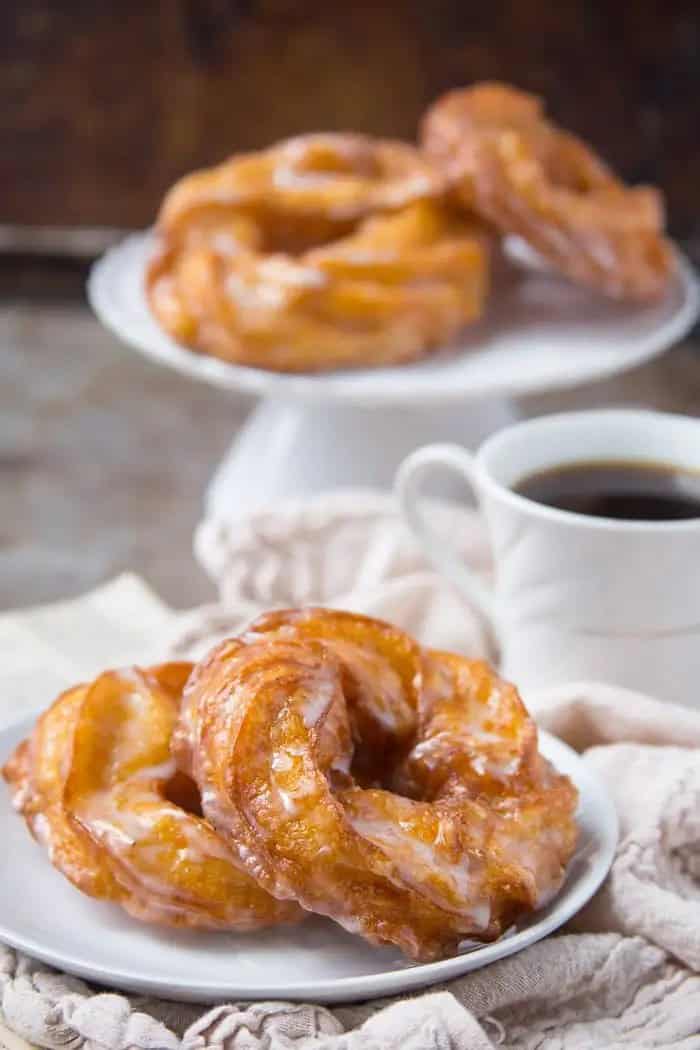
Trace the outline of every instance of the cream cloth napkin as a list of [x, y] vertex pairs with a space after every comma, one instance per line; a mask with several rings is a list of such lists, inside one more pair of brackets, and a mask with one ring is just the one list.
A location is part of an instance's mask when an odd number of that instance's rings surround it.
[[[541, 724], [579, 749], [608, 785], [620, 813], [622, 836], [611, 874], [597, 896], [566, 929], [518, 955], [409, 999], [333, 1008], [279, 1003], [232, 1004], [208, 1009], [93, 991], [86, 984], [0, 946], [0, 1047], [23, 1050], [29, 1045], [72, 1050], [327, 1050], [485, 1050], [492, 1047], [562, 1050], [667, 1047], [700, 1050], [700, 713], [598, 683], [577, 683], [527, 697]], [[49, 702], [57, 690], [106, 666], [201, 652], [212, 639], [233, 630], [262, 607], [316, 601], [384, 616], [406, 627], [425, 642], [478, 655], [485, 645], [478, 622], [450, 588], [436, 579], [397, 520], [390, 498], [367, 491], [335, 494], [306, 504], [290, 504], [231, 526], [207, 521], [199, 529], [196, 545], [199, 558], [220, 585], [221, 603], [184, 614], [172, 614], [134, 577], [122, 577], [80, 600], [0, 617], [0, 665], [6, 678], [0, 697], [0, 720], [4, 725]], [[489, 555], [477, 520], [467, 512], [442, 509], [442, 526], [458, 540], [466, 556], [487, 576]]]

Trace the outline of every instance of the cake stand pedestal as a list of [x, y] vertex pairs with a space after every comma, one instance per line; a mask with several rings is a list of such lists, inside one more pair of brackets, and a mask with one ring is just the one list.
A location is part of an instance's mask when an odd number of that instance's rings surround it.
[[454, 441], [475, 448], [487, 435], [517, 419], [516, 402], [501, 398], [480, 405], [448, 406], [444, 409], [408, 407], [386, 408], [349, 405], [312, 405], [268, 397], [254, 410], [211, 479], [206, 494], [207, 515], [225, 519], [238, 504], [246, 511], [270, 505], [275, 499], [300, 498], [327, 489], [351, 486], [389, 488], [399, 463], [417, 446], [436, 441]]

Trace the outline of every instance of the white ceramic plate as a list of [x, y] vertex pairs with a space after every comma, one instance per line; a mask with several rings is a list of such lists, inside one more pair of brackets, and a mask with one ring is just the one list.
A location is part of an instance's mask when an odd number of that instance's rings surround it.
[[[396, 994], [450, 979], [525, 948], [559, 927], [589, 900], [610, 868], [617, 839], [616, 813], [603, 788], [572, 750], [546, 733], [541, 733], [541, 749], [579, 788], [581, 841], [563, 888], [550, 905], [494, 944], [473, 948], [454, 958], [425, 965], [411, 965], [395, 949], [376, 949], [327, 920], [313, 918], [296, 928], [245, 935], [157, 930], [129, 918], [118, 907], [93, 901], [79, 893], [51, 865], [11, 807], [8, 792], [0, 787], [0, 900], [0, 940], [61, 969], [105, 985], [166, 998], [207, 1002], [268, 999], [343, 1002]], [[0, 732], [0, 759], [4, 760], [16, 742], [27, 732], [28, 723]]]
[[136, 234], [114, 247], [93, 268], [87, 288], [90, 302], [100, 321], [129, 345], [156, 360], [190, 376], [221, 387], [268, 396], [369, 405], [388, 404], [421, 404], [500, 396], [515, 396], [577, 385], [624, 371], [664, 351], [686, 333], [698, 315], [698, 289], [690, 263], [678, 255], [678, 274], [662, 302], [649, 306], [613, 303], [536, 268], [496, 288], [490, 300], [486, 319], [468, 330], [455, 350], [436, 354], [415, 365], [330, 373], [326, 375], [289, 375], [235, 365], [185, 349], [167, 336], [152, 318], [143, 293], [143, 276], [152, 242], [150, 234]]

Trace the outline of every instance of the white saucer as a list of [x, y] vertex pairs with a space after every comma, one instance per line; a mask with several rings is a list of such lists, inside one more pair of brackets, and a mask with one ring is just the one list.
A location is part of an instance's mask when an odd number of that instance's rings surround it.
[[[494, 944], [474, 948], [457, 957], [425, 965], [410, 965], [395, 949], [375, 949], [326, 920], [312, 919], [296, 928], [245, 935], [175, 932], [142, 925], [111, 905], [98, 903], [82, 895], [51, 867], [42, 849], [31, 839], [22, 820], [12, 810], [7, 791], [0, 787], [0, 837], [5, 845], [0, 854], [0, 940], [54, 966], [106, 986], [172, 999], [207, 1002], [266, 999], [338, 1003], [397, 994], [453, 978], [523, 949], [559, 927], [588, 901], [609, 871], [617, 839], [617, 818], [609, 797], [576, 753], [556, 739], [542, 732], [541, 751], [574, 780], [580, 793], [581, 842], [564, 887], [550, 905]], [[0, 732], [0, 759], [4, 760], [16, 742], [27, 732], [28, 722]]]
[[494, 290], [485, 320], [466, 331], [456, 350], [435, 354], [419, 364], [316, 375], [289, 375], [235, 365], [185, 349], [165, 334], [150, 314], [143, 291], [143, 274], [153, 244], [150, 233], [131, 235], [105, 255], [92, 269], [88, 286], [88, 298], [98, 318], [128, 344], [156, 360], [190, 376], [223, 387], [287, 400], [330, 401], [368, 406], [387, 404], [418, 405], [463, 401], [468, 398], [515, 396], [578, 385], [623, 371], [662, 352], [685, 334], [698, 315], [698, 289], [691, 265], [679, 253], [677, 275], [663, 301], [649, 306], [611, 302], [535, 268]]

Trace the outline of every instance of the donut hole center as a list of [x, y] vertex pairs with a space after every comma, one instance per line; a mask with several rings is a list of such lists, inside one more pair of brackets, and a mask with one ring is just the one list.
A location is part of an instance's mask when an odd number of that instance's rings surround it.
[[364, 789], [378, 788], [400, 794], [395, 789], [395, 778], [396, 770], [407, 750], [394, 742], [383, 742], [378, 746], [371, 748], [364, 746], [356, 747], [350, 767], [350, 774], [356, 785]]
[[[404, 686], [395, 670], [384, 667], [384, 677], [378, 681], [374, 661], [364, 665], [351, 644], [341, 655], [355, 661], [353, 671], [346, 666], [342, 670], [342, 692], [345, 702], [350, 745], [347, 755], [349, 762], [340, 764], [348, 771], [337, 778], [339, 787], [347, 787], [348, 778], [357, 786], [364, 789], [376, 788], [401, 794], [401, 786], [397, 784], [397, 777], [407, 756], [417, 740], [418, 720], [413, 706], [405, 701]], [[383, 696], [381, 702], [375, 691], [376, 687]]]
[[580, 196], [590, 195], [605, 188], [609, 188], [614, 180], [610, 174], [585, 145], [569, 134], [549, 128], [542, 137], [539, 148], [548, 180], [554, 188]]
[[401, 776], [396, 776], [402, 768], [405, 759], [416, 742], [415, 732], [400, 734], [392, 733], [370, 718], [364, 719], [355, 717], [351, 719], [351, 724], [354, 748], [349, 770], [350, 775], [356, 785], [364, 789], [382, 789], [407, 798], [415, 798], [405, 792], [406, 787]]
[[203, 817], [200, 794], [195, 782], [185, 774], [177, 770], [166, 782], [163, 791], [163, 796], [166, 800], [189, 814], [199, 817]]
[[271, 211], [259, 217], [259, 238], [256, 247], [259, 252], [268, 255], [280, 254], [298, 256], [312, 249], [335, 241], [350, 234], [357, 224], [355, 220], [332, 220], [319, 215], [295, 215]]
[[251, 252], [264, 255], [282, 254], [293, 257], [344, 237], [353, 232], [357, 225], [357, 219], [332, 219], [316, 210], [285, 211], [271, 206], [239, 208], [233, 216], [228, 205], [208, 205], [190, 214], [188, 227], [183, 235], [185, 244], [193, 248], [203, 247], [214, 251], [222, 257], [235, 257]]

